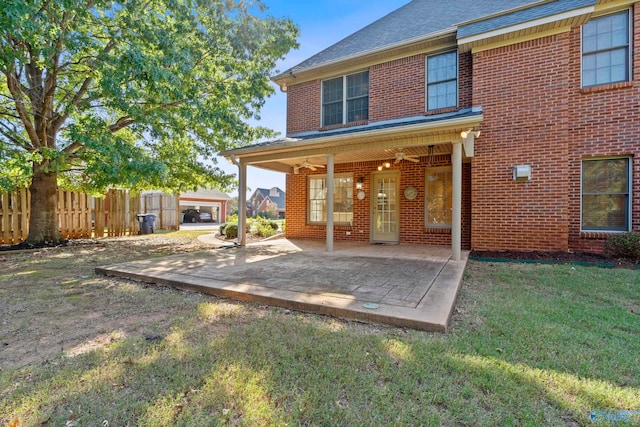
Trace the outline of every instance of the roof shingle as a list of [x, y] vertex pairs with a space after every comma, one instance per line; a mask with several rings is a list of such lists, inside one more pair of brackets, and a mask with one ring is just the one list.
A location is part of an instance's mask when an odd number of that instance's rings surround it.
[[[369, 51], [379, 49], [406, 41], [449, 29], [455, 30], [457, 24], [536, 2], [539, 0], [414, 0], [306, 60], [283, 73], [296, 72], [321, 65]], [[588, 0], [568, 0], [572, 3]], [[552, 3], [564, 3], [564, 1]]]

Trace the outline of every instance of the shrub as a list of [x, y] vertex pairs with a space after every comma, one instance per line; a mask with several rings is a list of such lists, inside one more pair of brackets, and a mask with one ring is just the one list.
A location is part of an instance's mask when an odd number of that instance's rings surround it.
[[276, 234], [276, 230], [269, 225], [261, 225], [259, 228], [259, 235], [266, 238], [272, 236]]
[[605, 243], [605, 252], [616, 258], [624, 258], [636, 263], [640, 263], [640, 233], [631, 232], [627, 233], [615, 234], [608, 237]]
[[247, 230], [250, 234], [254, 236], [259, 235], [259, 231], [261, 226], [260, 222], [255, 220], [250, 219], [247, 223]]
[[227, 223], [225, 229], [225, 234], [227, 239], [237, 238], [238, 234], [238, 226], [237, 224]]
[[220, 225], [219, 230], [220, 234], [223, 235], [225, 234], [225, 230], [229, 223], [224, 223]]

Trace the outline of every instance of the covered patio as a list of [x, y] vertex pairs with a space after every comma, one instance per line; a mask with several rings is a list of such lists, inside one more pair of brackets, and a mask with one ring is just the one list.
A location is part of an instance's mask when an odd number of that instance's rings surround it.
[[[288, 179], [304, 173], [321, 173], [326, 179], [326, 216], [320, 224], [324, 228], [325, 250], [332, 253], [336, 240], [334, 215], [342, 213], [334, 211], [334, 181], [338, 167], [344, 172], [350, 165], [379, 164], [377, 171], [374, 166], [366, 171], [365, 178], [360, 170], [352, 179], [360, 191], [363, 180], [369, 181], [369, 193], [359, 192], [358, 197], [372, 206], [370, 219], [367, 204], [359, 203], [359, 212], [352, 213], [359, 221], [357, 233], [359, 238], [368, 238], [371, 243], [381, 240], [375, 235], [377, 223], [386, 225], [385, 212], [378, 211], [376, 206], [385, 204], [379, 196], [387, 197], [386, 191], [378, 191], [378, 185], [387, 171], [395, 173], [384, 185], [391, 188], [396, 198], [389, 222], [393, 236], [383, 236], [382, 240], [393, 240], [397, 243], [403, 241], [399, 236], [425, 229], [424, 225], [409, 229], [399, 230], [398, 216], [407, 215], [400, 210], [402, 199], [396, 194], [403, 193], [408, 200], [416, 197], [416, 185], [401, 185], [400, 167], [409, 161], [421, 167], [428, 167], [431, 163], [424, 160], [438, 156], [450, 159], [452, 191], [450, 217], [447, 227], [439, 226], [440, 230], [445, 228], [450, 229], [450, 255], [453, 260], [462, 260], [462, 198], [463, 191], [462, 176], [463, 162], [473, 158], [475, 138], [480, 135], [478, 128], [483, 119], [482, 109], [477, 107], [429, 116], [419, 116], [336, 129], [326, 129], [291, 135], [282, 139], [230, 150], [219, 153], [239, 168], [239, 212], [245, 211], [247, 165], [287, 173]], [[302, 192], [287, 191], [288, 204], [290, 208], [308, 205], [307, 195]], [[242, 215], [239, 219], [238, 245], [245, 245], [246, 225]], [[417, 192], [423, 192], [424, 183], [417, 186]], [[406, 189], [413, 191], [413, 196], [406, 196]], [[313, 225], [311, 218], [306, 219], [307, 225]], [[292, 235], [288, 232], [286, 237], [308, 237]]]
[[299, 240], [278, 239], [242, 246], [232, 245], [219, 247], [209, 251], [149, 259], [96, 268], [97, 273], [176, 287], [239, 300], [250, 301], [321, 314], [423, 330], [445, 332], [461, 282], [468, 254], [463, 251], [460, 260], [452, 260], [449, 248], [420, 245], [374, 245], [346, 242], [336, 242], [332, 252], [327, 252], [322, 242], [315, 240]]

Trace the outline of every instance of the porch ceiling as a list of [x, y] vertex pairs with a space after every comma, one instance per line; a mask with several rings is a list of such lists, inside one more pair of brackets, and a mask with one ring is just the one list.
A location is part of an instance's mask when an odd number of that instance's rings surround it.
[[[328, 153], [334, 155], [334, 164], [373, 161], [395, 161], [397, 152], [401, 151], [409, 156], [426, 157], [430, 155], [444, 155], [452, 153], [452, 143], [461, 141], [460, 132], [479, 127], [482, 120], [482, 114], [466, 118], [417, 126], [411, 126], [375, 131], [368, 131], [323, 136], [311, 139], [299, 139], [289, 138], [277, 143], [246, 147], [221, 153], [227, 159], [235, 158], [244, 164], [285, 173], [294, 173], [294, 167], [305, 162], [326, 166]], [[429, 152], [429, 146], [433, 146], [433, 153]]]
[[[405, 147], [398, 146], [397, 148], [376, 148], [364, 151], [350, 152], [341, 153], [334, 156], [334, 164], [372, 161], [389, 161], [393, 162], [396, 158], [396, 153], [400, 151], [409, 156], [422, 157], [426, 157], [430, 155], [429, 150], [429, 146], [425, 145]], [[276, 163], [282, 165], [286, 165], [289, 169], [306, 161], [312, 164], [317, 164], [326, 165], [327, 161], [326, 155], [311, 156], [282, 159]], [[451, 144], [439, 143], [441, 144], [434, 144], [433, 155], [451, 154]], [[254, 166], [262, 167], [261, 163]]]

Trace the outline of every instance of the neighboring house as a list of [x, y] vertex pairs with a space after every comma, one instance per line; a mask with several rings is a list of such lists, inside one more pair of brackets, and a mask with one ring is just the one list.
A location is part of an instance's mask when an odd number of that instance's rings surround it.
[[640, 229], [640, 7], [635, 1], [579, 0], [532, 1], [528, 0], [415, 0], [272, 79], [287, 93], [287, 137], [221, 153], [239, 165], [242, 186], [247, 164], [286, 173], [287, 237], [326, 239], [330, 251], [334, 240], [451, 245], [453, 259], [459, 259], [461, 247], [479, 250], [600, 251], [608, 234]]
[[254, 217], [264, 212], [274, 218], [283, 219], [285, 218], [286, 201], [286, 193], [276, 186], [270, 189], [257, 188], [247, 202], [247, 217]]
[[187, 192], [179, 194], [179, 199], [180, 213], [188, 209], [195, 209], [207, 212], [212, 215], [212, 221], [218, 223], [226, 222], [226, 205], [230, 197], [225, 193], [223, 193], [215, 189], [199, 189], [195, 192]]

